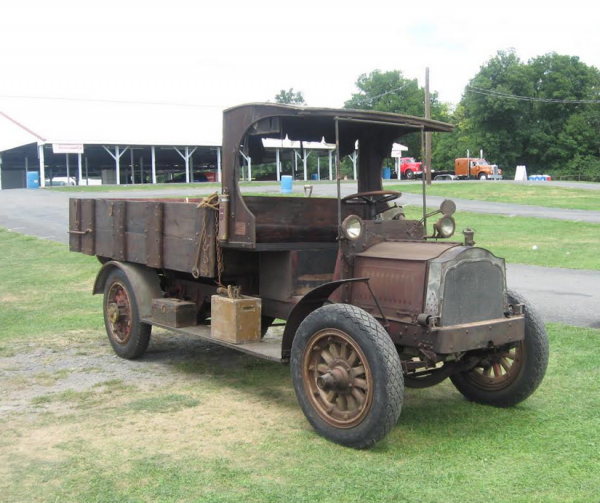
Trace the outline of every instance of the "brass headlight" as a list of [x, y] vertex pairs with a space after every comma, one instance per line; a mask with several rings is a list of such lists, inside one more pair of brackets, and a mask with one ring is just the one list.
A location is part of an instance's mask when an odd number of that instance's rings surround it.
[[443, 216], [434, 224], [434, 228], [436, 232], [436, 237], [445, 238], [449, 238], [454, 234], [455, 230], [455, 223], [454, 219], [450, 216]]
[[346, 238], [350, 240], [355, 240], [359, 238], [362, 234], [363, 230], [363, 222], [361, 218], [355, 215], [349, 215], [342, 224], [342, 230]]

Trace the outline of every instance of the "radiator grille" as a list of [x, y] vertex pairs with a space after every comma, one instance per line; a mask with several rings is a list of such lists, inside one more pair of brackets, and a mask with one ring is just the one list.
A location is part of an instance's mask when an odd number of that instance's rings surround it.
[[462, 262], [447, 271], [444, 280], [444, 290], [441, 322], [441, 326], [448, 326], [466, 323], [481, 321], [503, 317], [504, 303], [504, 276], [502, 268], [487, 261], [475, 261], [473, 262]]

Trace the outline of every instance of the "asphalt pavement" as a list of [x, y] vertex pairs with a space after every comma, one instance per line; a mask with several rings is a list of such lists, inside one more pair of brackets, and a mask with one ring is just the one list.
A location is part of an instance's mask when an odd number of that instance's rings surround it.
[[[562, 269], [508, 264], [508, 285], [528, 298], [541, 314], [545, 321], [600, 328], [600, 272], [595, 271]], [[98, 192], [87, 192], [17, 189], [0, 191], [0, 226], [22, 233], [62, 243], [68, 243], [68, 199], [72, 197], [95, 198], [128, 197], [189, 196], [205, 194], [215, 189], [200, 188]], [[466, 211], [547, 218], [600, 223], [600, 212], [556, 209], [530, 206], [454, 199], [459, 210]], [[314, 184], [313, 195], [336, 195], [336, 184]], [[254, 185], [243, 187], [244, 192], [280, 192], [277, 185]], [[400, 203], [420, 205], [422, 200], [420, 196], [404, 193]], [[343, 196], [356, 192], [356, 184], [344, 182], [341, 186]], [[428, 206], [438, 205], [444, 198], [428, 196]], [[295, 191], [302, 192], [302, 184], [296, 184]]]

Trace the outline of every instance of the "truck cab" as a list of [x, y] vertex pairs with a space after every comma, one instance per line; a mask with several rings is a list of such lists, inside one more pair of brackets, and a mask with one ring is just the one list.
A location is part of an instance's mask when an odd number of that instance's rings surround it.
[[423, 172], [422, 166], [422, 162], [418, 162], [412, 157], [402, 157], [399, 161], [401, 176], [407, 179], [411, 179], [422, 176]]
[[455, 176], [462, 179], [468, 179], [473, 178], [481, 180], [493, 179], [500, 180], [502, 179], [502, 171], [496, 164], [492, 165], [482, 158], [457, 158], [455, 161]]

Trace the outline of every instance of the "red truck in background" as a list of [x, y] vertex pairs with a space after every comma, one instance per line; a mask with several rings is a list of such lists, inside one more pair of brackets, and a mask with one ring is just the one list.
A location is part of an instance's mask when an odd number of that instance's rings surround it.
[[403, 157], [399, 159], [399, 164], [402, 178], [412, 179], [423, 174], [422, 162], [418, 162], [412, 157]]

